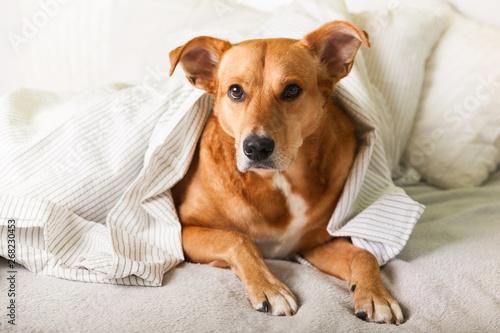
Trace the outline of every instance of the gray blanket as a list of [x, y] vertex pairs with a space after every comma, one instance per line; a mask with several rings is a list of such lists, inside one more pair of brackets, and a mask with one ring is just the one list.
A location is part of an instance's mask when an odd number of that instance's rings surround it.
[[8, 304], [6, 276], [7, 260], [0, 258], [1, 283], [0, 306], [3, 310], [0, 322], [0, 331], [41, 332], [327, 332], [500, 332], [500, 174], [498, 170], [485, 185], [477, 188], [443, 191], [424, 184], [405, 188], [410, 197], [428, 206], [403, 251], [397, 257], [382, 268], [382, 278], [388, 290], [401, 304], [407, 321], [399, 327], [364, 322], [353, 315], [352, 304], [346, 283], [322, 273], [312, 267], [292, 262], [273, 260], [267, 261], [274, 273], [291, 288], [299, 300], [300, 308], [294, 317], [275, 317], [254, 311], [251, 307], [241, 283], [232, 271], [184, 262], [166, 274], [163, 287], [137, 287], [95, 284], [68, 281], [46, 276], [37, 276], [20, 266], [16, 266], [16, 326], [9, 325], [5, 315]]

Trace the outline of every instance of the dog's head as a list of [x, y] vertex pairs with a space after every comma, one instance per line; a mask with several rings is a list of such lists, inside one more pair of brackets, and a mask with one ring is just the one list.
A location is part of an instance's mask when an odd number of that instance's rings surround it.
[[362, 43], [369, 47], [367, 34], [350, 23], [342, 21], [333, 21], [308, 34], [300, 40], [286, 39], [273, 39], [251, 40], [236, 44], [210, 37], [198, 37], [170, 52], [171, 75], [177, 65], [181, 65], [189, 81], [196, 87], [202, 89], [215, 96], [214, 110], [224, 131], [235, 139], [237, 168], [242, 172], [249, 170], [258, 171], [281, 171], [286, 169], [294, 159], [304, 140], [316, 132], [322, 121], [327, 100], [331, 94], [333, 86], [350, 72], [358, 49]]

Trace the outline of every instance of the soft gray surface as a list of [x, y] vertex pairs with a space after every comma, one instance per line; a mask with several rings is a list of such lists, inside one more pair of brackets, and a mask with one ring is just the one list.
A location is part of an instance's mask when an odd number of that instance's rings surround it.
[[[237, 277], [229, 270], [185, 263], [168, 273], [164, 287], [153, 288], [90, 284], [67, 281], [45, 276], [38, 276], [19, 266], [17, 276], [17, 331], [28, 332], [162, 332], [333, 332], [500, 332], [500, 172], [497, 172], [485, 185], [479, 188], [442, 191], [423, 184], [405, 189], [415, 199], [426, 205], [427, 209], [402, 253], [382, 269], [382, 277], [387, 288], [400, 303], [408, 321], [399, 327], [364, 322], [354, 316], [350, 297], [346, 289], [346, 283], [325, 275], [311, 267], [284, 261], [269, 261], [271, 268], [294, 292], [300, 302], [300, 309], [294, 317], [273, 317], [253, 310]], [[3, 310], [8, 305], [5, 278], [7, 267], [3, 257], [0, 261], [1, 281], [0, 306]], [[14, 330], [7, 322], [2, 310], [0, 331]]]

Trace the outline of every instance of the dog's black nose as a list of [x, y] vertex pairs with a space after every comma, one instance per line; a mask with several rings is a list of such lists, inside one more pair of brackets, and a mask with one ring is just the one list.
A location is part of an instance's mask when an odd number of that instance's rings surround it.
[[271, 138], [253, 135], [251, 135], [244, 140], [243, 145], [243, 150], [245, 155], [250, 159], [256, 161], [262, 161], [268, 158], [274, 151], [275, 143]]

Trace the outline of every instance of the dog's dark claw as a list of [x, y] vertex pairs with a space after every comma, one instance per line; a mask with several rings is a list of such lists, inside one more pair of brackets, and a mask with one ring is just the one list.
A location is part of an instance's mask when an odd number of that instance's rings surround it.
[[352, 292], [354, 292], [356, 288], [356, 284], [352, 284], [354, 285], [351, 285], [350, 290]]
[[356, 312], [355, 315], [359, 318], [363, 320], [366, 320], [367, 318], [367, 313], [364, 311], [358, 311], [360, 312]]
[[267, 313], [269, 309], [269, 304], [267, 300], [265, 301], [261, 304], [261, 307], [257, 309], [259, 312], [263, 312]]

